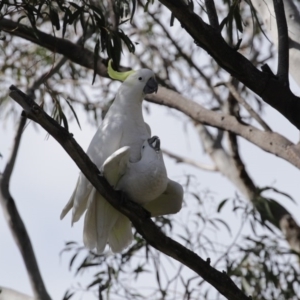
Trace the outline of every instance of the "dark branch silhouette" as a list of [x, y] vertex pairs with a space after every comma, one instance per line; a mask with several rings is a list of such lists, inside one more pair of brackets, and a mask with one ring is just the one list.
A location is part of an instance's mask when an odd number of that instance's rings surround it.
[[26, 117], [22, 116], [20, 122], [15, 139], [14, 146], [9, 160], [2, 175], [0, 173], [0, 202], [2, 205], [5, 217], [16, 243], [21, 253], [29, 278], [31, 286], [33, 290], [34, 296], [37, 300], [51, 300], [43, 281], [34, 252], [30, 239], [25, 226], [18, 212], [15, 202], [10, 193], [9, 186], [11, 175], [13, 170], [17, 155], [23, 130], [26, 123]]

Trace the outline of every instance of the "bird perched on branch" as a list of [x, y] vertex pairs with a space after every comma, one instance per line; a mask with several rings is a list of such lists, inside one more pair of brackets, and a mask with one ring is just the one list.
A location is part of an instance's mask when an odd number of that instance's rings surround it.
[[[101, 172], [111, 185], [117, 190], [124, 192], [131, 200], [143, 205], [157, 198], [166, 190], [168, 182], [167, 172], [165, 166], [160, 146], [160, 141], [158, 137], [154, 136], [144, 142], [141, 148], [141, 159], [134, 163], [130, 162], [130, 146], [125, 146], [119, 149], [106, 159], [101, 168]], [[93, 205], [88, 207], [84, 222], [85, 230], [88, 234], [84, 236], [84, 242], [87, 247], [91, 248], [95, 240], [100, 237], [93, 229], [95, 220], [97, 224], [97, 232], [102, 231], [102, 237], [106, 238], [110, 247], [113, 252], [120, 252], [132, 242], [132, 232], [130, 220], [121, 213], [108, 214], [96, 220], [96, 204], [94, 201]]]
[[[105, 169], [105, 162], [109, 164], [108, 157], [113, 158], [116, 151], [125, 146], [129, 147], [126, 151], [127, 162], [134, 163], [141, 161], [142, 155], [141, 149], [145, 142], [151, 138], [151, 131], [149, 125], [144, 122], [142, 111], [142, 102], [145, 95], [151, 93], [156, 92], [158, 87], [154, 73], [148, 69], [142, 69], [137, 71], [119, 72], [113, 70], [109, 60], [108, 73], [111, 78], [123, 81], [117, 93], [114, 101], [110, 107], [103, 121], [99, 127], [88, 148], [87, 153], [91, 159], [98, 167]], [[102, 253], [107, 243], [109, 244], [112, 239], [111, 231], [120, 223], [122, 225], [122, 220], [126, 223], [127, 218], [110, 205], [107, 201], [91, 184], [81, 172], [80, 174], [75, 189], [69, 201], [61, 213], [61, 220], [72, 208], [72, 224], [80, 219], [86, 210], [85, 221], [83, 236], [84, 244], [90, 249], [96, 248], [98, 253]], [[182, 202], [183, 194], [182, 187], [177, 183], [168, 179], [165, 189], [161, 195], [144, 205], [150, 212], [154, 216], [165, 214], [175, 213], [180, 210]], [[131, 226], [129, 238], [129, 230], [126, 231], [128, 238], [124, 237], [123, 241], [116, 242], [116, 247], [111, 247], [114, 252], [119, 252], [128, 246], [132, 239]], [[121, 188], [128, 191], [126, 184]], [[112, 175], [109, 170], [105, 173]], [[122, 181], [127, 182], [120, 178], [120, 186]], [[151, 167], [151, 163], [147, 166]]]

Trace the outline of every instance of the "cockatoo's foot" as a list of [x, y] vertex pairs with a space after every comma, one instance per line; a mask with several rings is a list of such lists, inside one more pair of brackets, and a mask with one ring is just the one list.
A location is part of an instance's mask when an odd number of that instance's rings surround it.
[[119, 191], [120, 197], [120, 203], [121, 205], [125, 204], [126, 201], [129, 201], [129, 199], [126, 194], [125, 192], [121, 191]]

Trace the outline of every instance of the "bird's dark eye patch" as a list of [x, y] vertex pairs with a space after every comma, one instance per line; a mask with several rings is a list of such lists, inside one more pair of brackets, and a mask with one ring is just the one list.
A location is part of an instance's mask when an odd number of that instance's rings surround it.
[[137, 78], [141, 81], [142, 79], [142, 77]]
[[143, 145], [142, 147], [144, 150], [145, 146], [145, 145]]

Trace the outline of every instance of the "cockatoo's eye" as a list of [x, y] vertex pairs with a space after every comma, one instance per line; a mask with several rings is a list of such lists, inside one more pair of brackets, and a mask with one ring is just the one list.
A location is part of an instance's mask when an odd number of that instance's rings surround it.
[[142, 77], [137, 78], [141, 81], [142, 79]]

